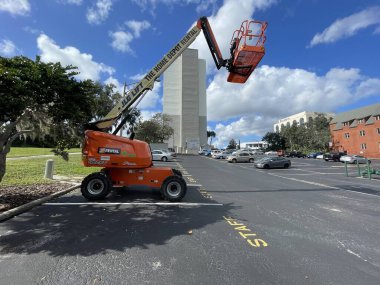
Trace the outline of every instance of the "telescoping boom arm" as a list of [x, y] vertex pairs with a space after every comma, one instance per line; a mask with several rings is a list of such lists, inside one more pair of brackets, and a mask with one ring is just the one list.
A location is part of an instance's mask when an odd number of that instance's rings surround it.
[[208, 45], [217, 68], [225, 67], [230, 71], [232, 67], [231, 64], [233, 61], [233, 55], [231, 51], [231, 58], [227, 60], [223, 59], [223, 58], [218, 45], [216, 41], [212, 30], [206, 17], [201, 17], [196, 24], [149, 72], [145, 76], [140, 82], [135, 85], [133, 89], [129, 90], [125, 95], [105, 117], [98, 121], [94, 122], [88, 124], [88, 128], [101, 131], [110, 129], [114, 123], [118, 120], [125, 111], [129, 109], [134, 102], [148, 91], [153, 89], [155, 82], [163, 73], [188, 47], [195, 40], [202, 30], [206, 39]]

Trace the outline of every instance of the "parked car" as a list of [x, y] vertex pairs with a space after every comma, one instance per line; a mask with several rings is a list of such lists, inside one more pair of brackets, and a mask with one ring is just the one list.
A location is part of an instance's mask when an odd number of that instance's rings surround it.
[[155, 160], [159, 160], [164, 162], [172, 160], [173, 158], [171, 154], [162, 150], [154, 150], [150, 153], [152, 153], [152, 159]]
[[223, 152], [216, 154], [214, 158], [219, 159], [223, 159], [227, 158], [228, 155], [229, 157], [230, 153], [226, 151], [223, 151]]
[[340, 160], [343, 164], [345, 162], [353, 164], [359, 163], [360, 164], [366, 164], [368, 160], [368, 163], [371, 163], [371, 161], [366, 158], [362, 156], [356, 155], [346, 155], [341, 157], [340, 156]]
[[277, 156], [277, 154], [278, 156], [277, 151], [269, 151], [264, 153], [266, 154], [264, 155], [273, 156]]
[[202, 150], [198, 152], [199, 155], [210, 156], [211, 156], [211, 150], [206, 149], [202, 149]]
[[212, 150], [211, 153], [212, 158], [217, 158], [215, 157], [223, 152], [220, 150]]
[[307, 158], [312, 158], [316, 159], [318, 155], [322, 155], [320, 154], [324, 155], [323, 154], [322, 152], [314, 152], [309, 154], [308, 153]]
[[293, 151], [292, 151], [288, 153], [287, 152], [286, 157], [297, 158], [305, 158], [306, 156], [307, 155], [301, 152]]
[[318, 155], [317, 154], [316, 159], [323, 159], [324, 155], [324, 153], [322, 153]]
[[171, 157], [176, 157], [177, 155], [174, 149], [175, 148], [168, 148], [168, 152], [173, 156]]
[[288, 168], [291, 166], [291, 162], [289, 159], [282, 157], [265, 157], [255, 162], [254, 165], [257, 168], [262, 168], [266, 169], [273, 168]]
[[340, 158], [345, 155], [347, 154], [343, 152], [332, 152], [330, 153], [325, 153], [323, 157], [324, 160], [327, 161], [340, 161]]
[[234, 163], [241, 162], [247, 162], [252, 163], [254, 162], [254, 158], [253, 155], [248, 152], [243, 151], [239, 151], [229, 155], [228, 157], [227, 155], [227, 161], [230, 162]]

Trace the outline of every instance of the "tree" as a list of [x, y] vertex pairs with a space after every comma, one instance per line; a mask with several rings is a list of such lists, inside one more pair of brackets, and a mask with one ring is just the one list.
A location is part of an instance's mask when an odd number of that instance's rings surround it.
[[0, 57], [0, 182], [6, 171], [6, 157], [9, 152], [14, 139], [27, 130], [31, 133], [49, 134], [56, 138], [56, 151], [61, 153], [64, 149], [79, 143], [82, 138], [83, 130], [82, 126], [93, 117], [94, 98], [93, 93], [94, 84], [90, 80], [79, 82], [73, 77], [78, 74], [75, 67], [71, 66], [62, 67], [60, 63], [43, 63], [38, 56], [35, 61], [22, 56], [11, 58]]
[[157, 113], [149, 120], [137, 123], [136, 128], [136, 138], [147, 142], [148, 143], [162, 143], [170, 138], [174, 134], [174, 130], [171, 126], [171, 119], [168, 114]]
[[211, 145], [213, 137], [214, 139], [216, 135], [217, 134], [213, 131], [211, 131], [207, 130], [207, 138], [211, 138], [210, 139], [209, 145]]
[[312, 151], [327, 150], [330, 139], [329, 123], [330, 119], [325, 118], [323, 115], [319, 115], [312, 120], [309, 120], [308, 124], [303, 124], [299, 126], [293, 125], [289, 127], [283, 127], [280, 133], [285, 139], [286, 141], [286, 148], [292, 150], [305, 151]]
[[267, 150], [270, 151], [284, 150], [286, 145], [286, 141], [285, 139], [280, 133], [276, 132], [267, 132], [263, 138], [261, 139], [269, 144]]
[[231, 139], [227, 147], [227, 149], [236, 149], [237, 148], [237, 144], [235, 140], [233, 139]]

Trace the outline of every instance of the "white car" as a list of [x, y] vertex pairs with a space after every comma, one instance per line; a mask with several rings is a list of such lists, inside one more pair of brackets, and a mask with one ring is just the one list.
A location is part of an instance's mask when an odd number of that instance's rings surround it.
[[173, 158], [171, 154], [166, 152], [162, 150], [153, 150], [152, 153], [152, 159], [155, 160], [159, 160], [164, 162], [172, 160]]
[[278, 156], [277, 152], [275, 151], [269, 151], [264, 153], [266, 154], [264, 155], [273, 156]]
[[212, 150], [211, 153], [212, 158], [217, 158], [217, 156], [218, 156], [223, 153], [222, 152], [221, 150]]
[[317, 155], [316, 158], [317, 159], [323, 159], [323, 154], [319, 154], [321, 155]]
[[343, 164], [345, 162], [353, 164], [359, 163], [360, 164], [366, 164], [368, 160], [368, 163], [371, 163], [371, 161], [366, 158], [362, 156], [356, 155], [345, 155], [340, 158], [340, 160]]
[[214, 158], [219, 159], [223, 159], [228, 158], [226, 157], [230, 155], [231, 154], [225, 151], [222, 152], [217, 154], [216, 154]]

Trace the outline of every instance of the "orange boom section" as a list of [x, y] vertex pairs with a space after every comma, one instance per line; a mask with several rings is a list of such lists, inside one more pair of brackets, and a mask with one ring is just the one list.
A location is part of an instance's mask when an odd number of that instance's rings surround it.
[[233, 55], [233, 61], [229, 69], [229, 75], [227, 79], [228, 82], [241, 83], [245, 83], [246, 81], [257, 66], [265, 54], [265, 49], [264, 44], [266, 40], [265, 31], [268, 23], [254, 20], [245, 20], [242, 24], [239, 30], [236, 30], [233, 35], [231, 42], [231, 55]]
[[150, 147], [147, 143], [139, 140], [130, 140], [129, 138], [125, 138], [97, 131], [87, 130], [85, 133], [85, 139], [82, 151], [82, 161], [84, 166], [95, 167], [126, 168], [132, 169], [135, 168], [146, 168], [152, 166], [152, 159]]

